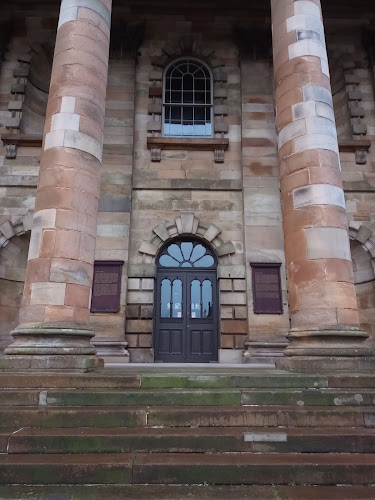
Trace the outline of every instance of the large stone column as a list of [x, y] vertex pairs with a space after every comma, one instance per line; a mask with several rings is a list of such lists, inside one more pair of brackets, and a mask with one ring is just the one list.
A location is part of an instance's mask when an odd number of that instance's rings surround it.
[[96, 233], [96, 224], [100, 182], [99, 178], [102, 159], [103, 133], [111, 17], [111, 0], [62, 0], [56, 42], [41, 158], [41, 164], [29, 253], [23, 303], [20, 319], [20, 325], [12, 334], [15, 340], [5, 351], [6, 355], [0, 365], [1, 369], [65, 370], [90, 370], [103, 365], [89, 339], [94, 335], [89, 327], [89, 304], [92, 281]]
[[290, 343], [284, 354], [290, 357], [288, 362], [291, 369], [339, 367], [356, 367], [353, 359], [372, 355], [364, 343], [368, 335], [360, 329], [347, 226], [347, 217], [341, 178], [339, 154], [321, 9], [320, 0], [271, 0], [273, 33], [274, 70], [276, 89], [277, 124], [284, 230], [291, 318]]

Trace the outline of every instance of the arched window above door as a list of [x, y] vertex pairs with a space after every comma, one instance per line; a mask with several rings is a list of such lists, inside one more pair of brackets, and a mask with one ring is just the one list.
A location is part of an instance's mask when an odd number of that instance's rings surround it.
[[163, 268], [191, 268], [208, 269], [216, 267], [216, 260], [214, 255], [210, 248], [198, 241], [192, 240], [179, 240], [181, 241], [176, 241], [168, 245], [161, 253], [158, 260], [158, 267]]
[[163, 135], [166, 137], [213, 137], [212, 117], [213, 111], [213, 100], [212, 95], [213, 85], [211, 72], [207, 65], [198, 59], [194, 58], [185, 58], [175, 60], [167, 66], [164, 76], [163, 107]]

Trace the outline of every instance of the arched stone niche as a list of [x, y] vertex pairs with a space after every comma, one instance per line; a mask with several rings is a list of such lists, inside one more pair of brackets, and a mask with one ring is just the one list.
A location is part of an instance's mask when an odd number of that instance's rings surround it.
[[23, 292], [30, 238], [30, 233], [32, 221], [32, 212], [27, 213], [29, 214], [15, 220], [5, 217], [0, 218], [0, 328], [0, 355], [12, 340], [10, 333], [18, 324]]
[[360, 325], [370, 334], [369, 342], [373, 349], [375, 349], [375, 228], [369, 224], [355, 225], [355, 223], [351, 223], [349, 232], [351, 240], [351, 250], [353, 265], [354, 277], [354, 281], [356, 289], [360, 320]]

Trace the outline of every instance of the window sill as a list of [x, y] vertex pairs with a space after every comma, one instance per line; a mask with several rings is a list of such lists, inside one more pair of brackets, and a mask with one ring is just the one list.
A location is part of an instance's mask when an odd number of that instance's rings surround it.
[[215, 163], [224, 163], [224, 151], [228, 149], [229, 145], [229, 139], [221, 138], [185, 138], [163, 137], [147, 137], [147, 145], [151, 152], [151, 158], [153, 162], [161, 162], [161, 151], [165, 149], [172, 150], [206, 151], [215, 151]]

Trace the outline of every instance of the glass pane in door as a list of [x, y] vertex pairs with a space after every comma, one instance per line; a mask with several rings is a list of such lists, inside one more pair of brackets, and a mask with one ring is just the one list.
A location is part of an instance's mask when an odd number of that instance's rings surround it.
[[203, 317], [206, 318], [212, 318], [213, 316], [213, 302], [212, 285], [211, 281], [207, 279], [203, 281], [202, 286], [202, 299]]
[[201, 284], [199, 280], [193, 280], [191, 283], [191, 318], [201, 318]]
[[168, 279], [164, 279], [161, 284], [161, 318], [170, 318], [171, 314], [171, 281]]
[[182, 281], [179, 279], [177, 279], [173, 281], [172, 292], [172, 317], [175, 318], [181, 318], [182, 316]]

